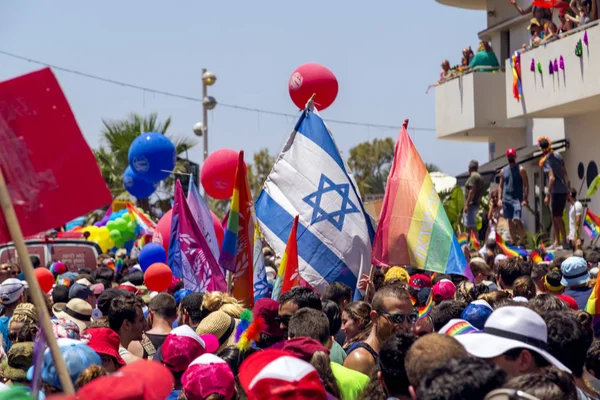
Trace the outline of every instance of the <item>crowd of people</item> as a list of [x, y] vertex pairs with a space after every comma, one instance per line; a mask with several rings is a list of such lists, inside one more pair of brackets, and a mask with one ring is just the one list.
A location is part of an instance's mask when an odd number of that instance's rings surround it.
[[[441, 399], [595, 399], [600, 392], [600, 345], [593, 338], [600, 333], [600, 320], [584, 311], [597, 279], [600, 252], [591, 251], [537, 263], [528, 258], [506, 258], [490, 242], [483, 255], [475, 250], [468, 253], [473, 282], [462, 276], [424, 271], [408, 266], [375, 269], [372, 277], [363, 276], [358, 285], [363, 299], [354, 302], [354, 289], [335, 281], [320, 295], [308, 287], [298, 286], [282, 294], [278, 300], [259, 298], [250, 311], [229, 294], [217, 292], [194, 293], [184, 288], [181, 280], [174, 279], [170, 288], [162, 293], [149, 292], [136, 260], [126, 258], [123, 272], [115, 275], [113, 255], [101, 255], [93, 268], [56, 275], [57, 283], [47, 297], [47, 311], [52, 317], [53, 332], [77, 393], [65, 396], [49, 349], [42, 360], [40, 397], [63, 399], [205, 399], [216, 400], [249, 399]], [[0, 399], [28, 399], [33, 372], [34, 354], [40, 335], [39, 311], [29, 301], [29, 290], [17, 264], [0, 264], [1, 333], [2, 337]], [[247, 335], [252, 343], [242, 345]]]

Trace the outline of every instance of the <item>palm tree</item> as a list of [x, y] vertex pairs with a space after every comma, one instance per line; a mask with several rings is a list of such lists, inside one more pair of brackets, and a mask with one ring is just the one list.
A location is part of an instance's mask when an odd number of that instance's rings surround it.
[[427, 172], [431, 173], [434, 172], [441, 172], [441, 169], [436, 165], [432, 163], [425, 163], [426, 168]]
[[[128, 153], [131, 143], [141, 134], [147, 132], [158, 132], [166, 135], [171, 122], [170, 116], [163, 122], [159, 122], [157, 114], [153, 112], [146, 117], [132, 112], [127, 118], [113, 121], [103, 120], [104, 127], [101, 132], [103, 143], [99, 149], [94, 151], [95, 156], [103, 176], [114, 198], [130, 198], [124, 187], [122, 181], [124, 172], [129, 164]], [[195, 141], [183, 138], [170, 137], [176, 149], [176, 153], [180, 154], [195, 145]], [[163, 193], [171, 193], [175, 180], [171, 175], [162, 182], [157, 190]], [[174, 172], [185, 172], [185, 162], [177, 161]]]

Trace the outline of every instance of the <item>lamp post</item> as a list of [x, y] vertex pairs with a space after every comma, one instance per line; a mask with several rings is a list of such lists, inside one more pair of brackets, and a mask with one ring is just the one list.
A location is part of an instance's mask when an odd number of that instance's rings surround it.
[[[203, 160], [206, 160], [208, 153], [208, 111], [213, 110], [216, 106], [217, 102], [215, 98], [211, 96], [208, 96], [208, 86], [212, 86], [216, 82], [217, 78], [214, 73], [208, 71], [204, 67], [202, 70], [202, 102], [203, 120], [194, 124], [193, 129], [194, 133], [198, 136], [203, 136]], [[204, 196], [207, 201], [207, 195], [205, 191]]]

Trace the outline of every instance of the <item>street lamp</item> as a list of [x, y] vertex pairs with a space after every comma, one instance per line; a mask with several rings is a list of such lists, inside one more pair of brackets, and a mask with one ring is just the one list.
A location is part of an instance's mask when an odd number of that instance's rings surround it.
[[[204, 67], [202, 70], [202, 97], [203, 121], [194, 124], [193, 131], [195, 135], [203, 137], [203, 161], [208, 157], [208, 111], [212, 110], [216, 107], [217, 103], [216, 99], [207, 93], [208, 87], [213, 85], [217, 79], [216, 75], [212, 72], [208, 72]], [[207, 197], [206, 192], [205, 194], [205, 200]]]

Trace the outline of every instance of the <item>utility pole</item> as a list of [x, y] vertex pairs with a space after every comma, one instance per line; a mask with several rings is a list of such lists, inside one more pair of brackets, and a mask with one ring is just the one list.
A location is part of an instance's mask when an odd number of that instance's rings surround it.
[[[202, 69], [202, 115], [202, 121], [195, 124], [193, 128], [194, 133], [198, 136], [203, 136], [203, 161], [205, 161], [209, 154], [208, 147], [208, 111], [214, 109], [217, 103], [215, 98], [211, 96], [208, 96], [208, 86], [212, 86], [217, 80], [216, 75], [205, 68]], [[208, 201], [208, 195], [204, 191], [204, 197], [205, 201]]]

